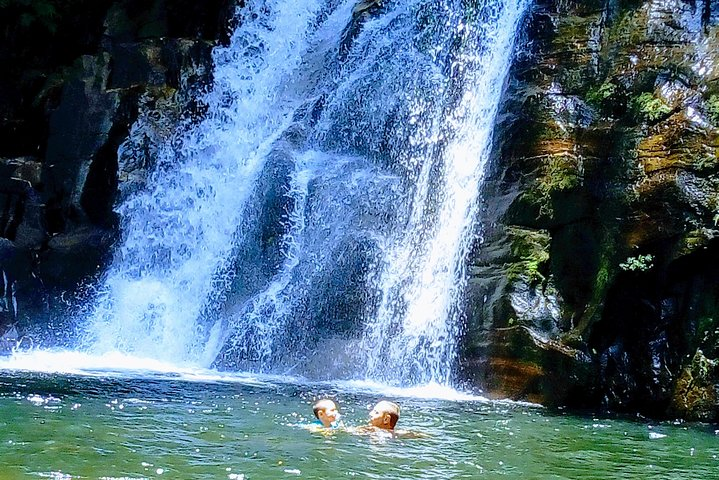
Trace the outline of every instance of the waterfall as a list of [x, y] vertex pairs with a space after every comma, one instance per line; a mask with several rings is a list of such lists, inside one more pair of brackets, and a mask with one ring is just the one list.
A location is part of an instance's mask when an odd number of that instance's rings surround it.
[[[492, 133], [512, 54], [514, 37], [524, 4], [514, 1], [489, 1], [485, 2], [462, 2], [465, 11], [452, 10], [441, 21], [441, 39], [431, 47], [440, 54], [449, 46], [452, 50], [440, 65], [445, 69], [441, 84], [434, 92], [443, 96], [439, 116], [426, 115], [426, 128], [417, 129], [409, 136], [411, 146], [422, 145], [419, 158], [411, 160], [421, 165], [402, 232], [394, 237], [385, 252], [379, 286], [382, 292], [382, 301], [367, 323], [359, 350], [366, 356], [366, 376], [390, 382], [450, 383], [461, 325], [458, 303], [465, 286], [465, 263], [474, 221], [477, 217], [486, 162], [490, 154]], [[410, 122], [425, 112], [424, 103], [411, 113]]]
[[[116, 209], [122, 219], [122, 239], [85, 321], [84, 347], [96, 352], [119, 351], [175, 362], [263, 372], [299, 372], [319, 378], [367, 378], [395, 384], [451, 383], [462, 319], [458, 307], [465, 284], [464, 265], [479, 207], [485, 164], [490, 154], [492, 131], [512, 55], [516, 29], [526, 4], [524, 0], [277, 1], [249, 0], [237, 13], [242, 16], [228, 46], [215, 48], [214, 84], [200, 100], [208, 109], [201, 121], [182, 123], [168, 140], [157, 141], [151, 153], [153, 168], [145, 189], [130, 195]], [[119, 156], [137, 163], [132, 134], [141, 135], [149, 126], [140, 118]]]
[[[240, 12], [242, 25], [233, 35], [229, 46], [216, 48], [214, 52], [214, 85], [200, 102], [209, 108], [201, 122], [179, 127], [170, 139], [158, 144], [151, 154], [155, 167], [146, 183], [149, 187], [125, 200], [118, 208], [122, 221], [122, 241], [102, 285], [89, 318], [84, 343], [96, 352], [118, 350], [177, 362], [206, 363], [213, 346], [208, 344], [208, 325], [200, 321], [206, 301], [210, 299], [230, 256], [233, 244], [242, 234], [240, 223], [245, 206], [273, 143], [284, 130], [300, 100], [283, 91], [283, 83], [300, 65], [308, 47], [307, 36], [316, 21], [321, 2], [308, 0], [301, 2], [251, 2]], [[132, 128], [135, 135], [146, 126], [140, 122]]]

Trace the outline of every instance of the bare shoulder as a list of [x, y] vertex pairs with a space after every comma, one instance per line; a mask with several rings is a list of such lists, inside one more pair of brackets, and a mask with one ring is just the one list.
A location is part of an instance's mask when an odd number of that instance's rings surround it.
[[390, 438], [394, 436], [394, 432], [369, 425], [361, 425], [363, 426], [352, 427], [347, 429], [347, 431], [353, 434], [358, 435], [368, 435], [374, 437], [385, 437]]
[[308, 423], [310, 424], [299, 424], [298, 426], [303, 429], [305, 429], [311, 432], [320, 432], [324, 430], [325, 429], [322, 425], [313, 423]]
[[350, 433], [360, 435], [365, 435], [373, 433], [380, 429], [369, 425], [360, 425], [362, 426], [348, 427], [346, 430]]

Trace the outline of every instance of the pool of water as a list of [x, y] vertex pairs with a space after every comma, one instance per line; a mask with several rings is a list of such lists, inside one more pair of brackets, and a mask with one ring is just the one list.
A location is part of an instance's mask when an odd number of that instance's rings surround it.
[[[74, 373], [49, 373], [0, 369], [0, 478], [181, 479], [326, 479], [349, 478], [390, 479], [515, 478], [532, 479], [711, 479], [719, 473], [719, 432], [717, 426], [555, 414], [533, 405], [489, 401], [440, 389], [392, 390], [361, 383], [322, 384], [272, 377], [140, 373], [133, 371]], [[357, 435], [341, 429], [324, 434], [305, 428], [313, 420], [311, 406], [315, 398], [329, 396], [338, 402], [346, 425], [365, 424], [369, 409], [376, 400], [389, 397], [402, 405], [402, 415], [398, 427], [427, 435], [421, 438], [394, 438], [381, 435]]]

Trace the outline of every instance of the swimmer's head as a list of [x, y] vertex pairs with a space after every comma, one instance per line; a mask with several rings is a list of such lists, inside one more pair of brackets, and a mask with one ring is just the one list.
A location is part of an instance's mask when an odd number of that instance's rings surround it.
[[393, 402], [385, 401], [379, 401], [370, 412], [369, 417], [369, 424], [375, 427], [387, 430], [393, 430], [400, 416], [400, 409], [399, 405]]
[[315, 415], [325, 427], [330, 427], [332, 423], [336, 421], [340, 416], [335, 402], [329, 399], [323, 399], [316, 402], [313, 407], [313, 411]]

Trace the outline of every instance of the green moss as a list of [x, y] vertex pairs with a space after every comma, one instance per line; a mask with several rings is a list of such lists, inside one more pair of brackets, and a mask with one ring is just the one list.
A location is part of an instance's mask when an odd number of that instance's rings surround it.
[[617, 18], [609, 25], [608, 36], [611, 45], [627, 45], [631, 46], [640, 45], [646, 38], [646, 31], [642, 26], [647, 23], [641, 17], [645, 14], [640, 10], [638, 10], [635, 6], [627, 5], [627, 7], [622, 9]]
[[554, 213], [553, 196], [556, 193], [569, 191], [580, 187], [583, 181], [583, 173], [577, 158], [571, 155], [558, 154], [546, 157], [546, 162], [541, 166], [537, 177], [534, 182], [523, 194], [523, 200], [537, 207], [540, 217], [552, 217]]
[[611, 277], [608, 266], [605, 262], [601, 262], [595, 278], [592, 300], [599, 301], [603, 296], [609, 285]]
[[617, 87], [614, 83], [606, 82], [598, 87], [594, 87], [590, 88], [586, 95], [586, 102], [597, 108], [603, 108], [607, 101], [617, 93]]
[[582, 184], [582, 176], [579, 170], [577, 159], [574, 157], [563, 155], [551, 156], [545, 166], [545, 174], [540, 180], [540, 188], [548, 193], [570, 190], [576, 188]]
[[719, 95], [715, 94], [710, 96], [708, 100], [706, 101], [706, 105], [707, 113], [714, 124], [719, 124]]
[[508, 231], [511, 242], [511, 252], [514, 260], [510, 265], [508, 269], [508, 274], [511, 282], [522, 279], [531, 284], [547, 281], [545, 274], [549, 255], [550, 235], [544, 230], [537, 230], [515, 227], [509, 227]]
[[650, 122], [654, 122], [668, 115], [672, 110], [670, 106], [663, 100], [654, 96], [653, 93], [645, 92], [632, 99], [631, 106], [632, 111], [638, 121]]
[[689, 365], [685, 366], [677, 380], [672, 400], [672, 406], [676, 413], [689, 419], [713, 421], [719, 413], [717, 406], [717, 393], [716, 383], [719, 376], [719, 361], [705, 357], [707, 356], [698, 348]]
[[611, 286], [617, 272], [616, 257], [616, 246], [614, 243], [617, 235], [617, 231], [608, 231], [603, 234], [600, 243], [600, 250], [597, 268], [595, 274], [590, 298], [574, 329], [571, 333], [570, 337], [574, 336], [579, 340], [585, 337], [586, 333], [597, 321], [601, 320], [602, 312], [607, 292]]
[[713, 195], [707, 200], [706, 206], [713, 212], [713, 216], [712, 220], [715, 227], [719, 225], [719, 195]]
[[716, 169], [718, 160], [716, 155], [708, 153], [703, 153], [692, 157], [693, 161], [693, 167], [699, 171], [704, 170], [712, 170]]
[[588, 89], [584, 97], [585, 102], [604, 117], [620, 117], [626, 114], [629, 102], [628, 93], [620, 78], [612, 77], [602, 83], [593, 85]]
[[587, 81], [586, 67], [582, 68], [568, 68], [563, 70], [558, 73], [558, 80], [561, 85], [564, 92], [575, 92], [580, 91]]
[[[677, 252], [677, 256], [684, 256], [696, 251], [707, 246], [710, 240], [713, 236], [713, 233], [703, 228], [693, 230], [685, 234], [680, 244]], [[716, 222], [716, 215], [715, 220]]]
[[690, 345], [695, 346], [703, 351], [705, 355], [711, 358], [719, 357], [719, 322], [717, 319], [716, 312], [713, 315], [709, 313], [698, 318], [696, 322], [696, 328], [694, 337]]
[[568, 138], [569, 135], [566, 129], [562, 129], [555, 120], [550, 119], [545, 121], [536, 123], [537, 126], [535, 132], [537, 141], [545, 141], [560, 140]]

